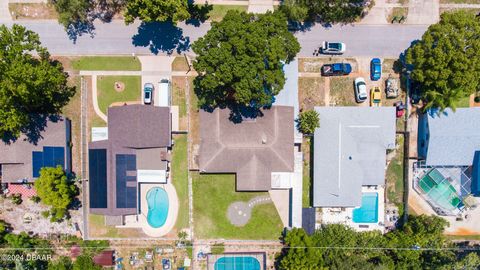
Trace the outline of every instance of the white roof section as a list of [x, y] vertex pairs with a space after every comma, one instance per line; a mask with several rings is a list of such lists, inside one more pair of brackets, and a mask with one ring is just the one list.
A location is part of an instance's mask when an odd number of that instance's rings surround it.
[[386, 155], [386, 149], [395, 149], [396, 117], [394, 107], [314, 107], [320, 116], [320, 128], [315, 129], [314, 138], [314, 195], [313, 206], [318, 207], [356, 207], [361, 205], [361, 187], [368, 185], [384, 185], [385, 181]]
[[106, 140], [108, 140], [108, 127], [92, 127], [91, 130], [92, 142]]
[[271, 188], [274, 189], [287, 189], [292, 188], [292, 183], [294, 179], [294, 173], [292, 172], [272, 172], [271, 175]]
[[137, 170], [137, 182], [140, 183], [167, 183], [167, 174], [166, 170]]
[[431, 166], [469, 166], [473, 164], [474, 155], [476, 151], [480, 151], [480, 108], [458, 108], [454, 113], [451, 109], [447, 109], [442, 113], [438, 114], [434, 112], [427, 113], [429, 136], [426, 160], [426, 165]]
[[170, 100], [170, 83], [166, 83], [160, 82], [158, 86], [157, 96], [158, 95], [159, 97], [159, 101], [157, 105], [156, 103], [156, 106], [163, 107], [168, 107], [171, 105]]

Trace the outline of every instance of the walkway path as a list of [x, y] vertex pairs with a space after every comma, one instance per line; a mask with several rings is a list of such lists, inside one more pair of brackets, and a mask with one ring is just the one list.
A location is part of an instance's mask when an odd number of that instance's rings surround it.
[[264, 196], [258, 196], [253, 198], [247, 202], [238, 201], [231, 204], [228, 208], [227, 212], [227, 216], [230, 222], [234, 225], [240, 227], [246, 225], [250, 219], [251, 215], [252, 208], [257, 205], [263, 204], [271, 202], [271, 199], [269, 195]]
[[12, 21], [12, 19], [9, 10], [8, 6], [9, 2], [8, 0], [0, 0], [0, 20], [7, 21]]
[[248, 11], [249, 12], [254, 13], [258, 13], [260, 14], [265, 13], [268, 11], [273, 11], [274, 8], [273, 7], [274, 4], [272, 0], [249, 0]]

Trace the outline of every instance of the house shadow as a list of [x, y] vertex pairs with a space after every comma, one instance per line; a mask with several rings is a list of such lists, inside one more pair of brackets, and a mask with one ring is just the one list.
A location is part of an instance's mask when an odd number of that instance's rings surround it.
[[175, 25], [171, 22], [154, 22], [148, 23], [142, 22], [138, 29], [138, 33], [132, 37], [132, 44], [137, 47], [148, 47], [151, 52], [156, 55], [161, 52], [171, 55], [175, 50], [178, 54], [190, 49], [190, 38], [183, 36], [183, 30]]
[[[47, 126], [47, 122], [50, 121], [54, 122], [63, 121], [62, 117], [58, 115], [49, 115], [37, 114], [33, 114], [29, 116], [27, 124], [21, 129], [21, 133], [25, 136], [27, 141], [32, 144], [36, 145], [43, 138], [41, 134]], [[18, 138], [13, 133], [7, 132], [3, 134], [1, 139], [4, 143], [9, 144], [14, 143]]]

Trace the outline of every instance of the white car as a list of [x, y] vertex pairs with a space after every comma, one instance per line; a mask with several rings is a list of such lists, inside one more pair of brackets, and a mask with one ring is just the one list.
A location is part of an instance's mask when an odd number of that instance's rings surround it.
[[329, 42], [325, 41], [322, 44], [321, 48], [320, 46], [320, 52], [323, 54], [335, 54], [339, 55], [344, 53], [346, 50], [346, 46], [344, 43], [340, 42]]
[[148, 105], [151, 104], [152, 104], [152, 97], [154, 89], [154, 87], [152, 83], [145, 83], [144, 88], [144, 104]]
[[365, 101], [366, 100], [368, 96], [366, 84], [364, 78], [360, 77], [357, 77], [354, 82], [355, 98], [357, 103], [361, 103]]

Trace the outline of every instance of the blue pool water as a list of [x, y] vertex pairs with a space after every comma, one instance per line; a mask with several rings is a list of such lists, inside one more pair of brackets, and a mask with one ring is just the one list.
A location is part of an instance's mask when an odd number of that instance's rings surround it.
[[259, 261], [255, 258], [250, 256], [234, 256], [236, 257], [229, 256], [225, 256], [227, 257], [222, 257], [218, 259], [215, 263], [214, 268], [216, 270], [261, 270]]
[[353, 222], [358, 223], [378, 223], [378, 193], [362, 193], [362, 200], [361, 207], [353, 209]]
[[154, 228], [158, 228], [164, 225], [166, 221], [168, 215], [169, 205], [168, 195], [163, 188], [156, 187], [149, 190], [146, 197], [148, 205], [148, 209], [147, 220], [149, 225]]

